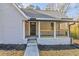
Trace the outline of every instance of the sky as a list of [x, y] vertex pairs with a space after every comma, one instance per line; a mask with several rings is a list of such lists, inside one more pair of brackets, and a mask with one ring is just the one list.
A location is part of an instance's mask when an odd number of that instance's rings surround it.
[[79, 4], [71, 4], [71, 5], [68, 11], [67, 15], [71, 17], [76, 18], [78, 15], [79, 17]]
[[43, 9], [47, 6], [47, 3], [26, 3], [28, 4], [24, 3], [25, 8], [26, 7], [30, 5], [31, 4], [35, 6], [39, 6], [42, 10]]
[[[79, 4], [75, 3], [71, 3], [70, 6], [70, 7], [67, 13], [68, 16], [71, 17], [75, 18], [75, 17], [79, 16]], [[44, 9], [47, 5], [47, 3], [34, 3], [31, 5], [38, 6], [42, 9]], [[26, 4], [29, 5], [31, 4]]]
[[44, 9], [47, 5], [47, 3], [33, 3], [34, 6], [38, 6], [42, 9]]
[[[70, 7], [67, 13], [68, 16], [71, 17], [75, 18], [75, 17], [79, 16], [79, 4], [75, 3], [71, 3], [70, 6]], [[41, 9], [44, 9], [47, 5], [47, 3], [38, 3], [40, 4], [36, 3], [33, 3], [34, 6], [38, 5]]]

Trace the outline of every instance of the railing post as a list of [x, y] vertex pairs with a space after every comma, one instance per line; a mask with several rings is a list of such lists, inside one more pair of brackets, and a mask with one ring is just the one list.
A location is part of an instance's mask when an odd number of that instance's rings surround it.
[[40, 38], [40, 21], [38, 21], [38, 38]]
[[54, 38], [56, 38], [56, 22], [54, 22]]
[[68, 31], [67, 32], [67, 36], [70, 37], [69, 28], [69, 24], [67, 22]]

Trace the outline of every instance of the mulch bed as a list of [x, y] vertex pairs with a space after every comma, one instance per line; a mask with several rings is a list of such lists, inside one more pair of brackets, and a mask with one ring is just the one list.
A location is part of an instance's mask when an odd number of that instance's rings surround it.
[[37, 46], [39, 47], [40, 56], [79, 56], [79, 48], [77, 48], [73, 45], [52, 45], [54, 46], [50, 45], [41, 45]]
[[26, 44], [0, 44], [0, 50], [15, 50], [13, 49], [18, 50], [25, 50], [26, 46]]
[[0, 44], [0, 56], [23, 56], [24, 54], [24, 52], [26, 48], [26, 44]]
[[50, 50], [66, 50], [73, 49], [77, 49], [75, 46], [71, 45], [39, 45], [38, 48], [43, 51], [43, 50], [47, 50], [45, 51]]

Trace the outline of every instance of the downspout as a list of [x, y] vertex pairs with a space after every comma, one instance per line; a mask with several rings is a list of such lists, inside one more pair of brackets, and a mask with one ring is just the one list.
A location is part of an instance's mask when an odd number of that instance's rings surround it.
[[71, 34], [70, 27], [75, 24], [75, 22], [73, 23], [68, 25], [69, 31], [69, 36], [71, 41], [70, 42], [72, 45], [72, 38]]
[[[78, 24], [78, 33], [79, 33], [79, 22]], [[79, 34], [78, 34], [78, 38], [79, 38]]]

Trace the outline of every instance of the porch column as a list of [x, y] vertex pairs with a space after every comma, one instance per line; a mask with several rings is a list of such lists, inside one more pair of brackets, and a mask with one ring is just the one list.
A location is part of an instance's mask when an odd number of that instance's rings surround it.
[[38, 21], [38, 38], [40, 38], [40, 21]]
[[56, 22], [54, 22], [54, 38], [56, 38]]
[[69, 33], [69, 25], [68, 27], [69, 24], [67, 22], [67, 28], [68, 26], [67, 33], [68, 38], [70, 36]]
[[29, 31], [29, 33], [28, 33], [30, 37], [30, 21], [28, 25]]
[[26, 31], [25, 33], [25, 21], [23, 21], [23, 38], [24, 40], [26, 36], [25, 35]]

